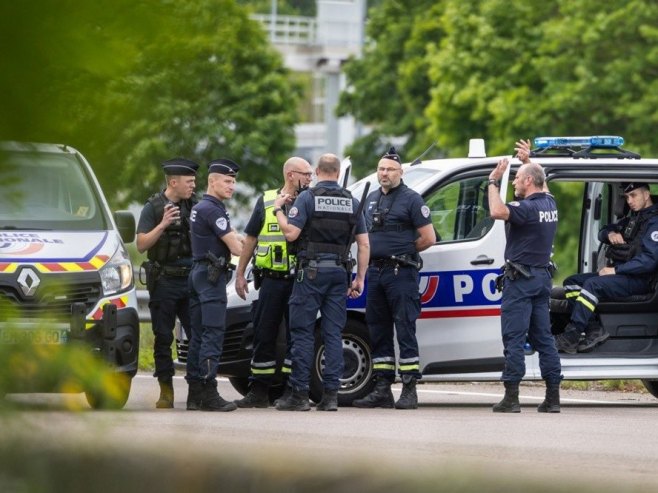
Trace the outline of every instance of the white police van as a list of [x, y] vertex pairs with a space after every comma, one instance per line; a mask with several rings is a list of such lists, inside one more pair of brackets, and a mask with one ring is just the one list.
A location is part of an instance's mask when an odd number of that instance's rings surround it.
[[[129, 211], [119, 211], [112, 215], [91, 168], [83, 156], [73, 148], [63, 145], [4, 142], [0, 145], [0, 343], [6, 345], [28, 341], [38, 344], [64, 344], [81, 341], [126, 377], [118, 395], [109, 400], [97, 388], [84, 390], [91, 407], [123, 407], [129, 395], [131, 379], [137, 371], [139, 343], [139, 322], [132, 266], [123, 242], [134, 241], [135, 218]], [[1, 391], [49, 392], [55, 388], [9, 388]]]
[[[504, 262], [505, 222], [490, 219], [488, 208], [488, 175], [501, 157], [510, 157], [511, 163], [499, 192], [505, 201], [511, 200], [511, 182], [521, 162], [509, 156], [486, 157], [483, 144], [480, 140], [466, 158], [431, 160], [405, 166], [403, 181], [422, 195], [429, 208], [439, 241], [422, 254], [424, 264], [420, 278], [422, 311], [417, 323], [422, 382], [461, 381], [498, 381], [504, 364], [500, 324], [500, 293], [495, 290], [495, 280]], [[532, 159], [544, 167], [550, 188], [555, 191], [569, 183], [579, 191], [578, 201], [558, 204], [559, 211], [574, 210], [580, 217], [580, 229], [571, 232], [579, 247], [556, 244], [554, 249], [570, 248], [579, 272], [596, 271], [601, 248], [597, 236], [599, 228], [625, 215], [625, 202], [620, 183], [627, 181], [655, 182], [658, 190], [658, 160], [642, 158], [621, 148], [624, 139], [609, 137], [536, 139]], [[564, 379], [592, 380], [601, 379], [641, 379], [652, 394], [658, 396], [658, 293], [600, 304], [598, 309], [603, 326], [612, 336], [592, 352], [561, 356]], [[366, 293], [357, 299], [348, 301], [348, 321], [343, 333], [345, 367], [339, 398], [340, 405], [347, 405], [371, 391], [371, 356], [364, 313]], [[251, 288], [247, 302], [240, 299], [229, 285], [226, 341], [219, 374], [227, 375], [237, 390], [246, 393], [252, 345], [251, 306], [259, 294]], [[317, 337], [310, 396], [316, 399], [322, 395], [320, 377], [323, 365], [323, 346]], [[537, 354], [528, 348], [526, 359], [526, 380], [541, 380]], [[349, 187], [359, 199], [368, 181], [373, 191], [378, 185], [375, 173]], [[564, 324], [564, 314], [552, 313], [556, 331]], [[281, 358], [286, 345], [282, 330], [279, 340]], [[560, 300], [552, 304], [560, 312]]]

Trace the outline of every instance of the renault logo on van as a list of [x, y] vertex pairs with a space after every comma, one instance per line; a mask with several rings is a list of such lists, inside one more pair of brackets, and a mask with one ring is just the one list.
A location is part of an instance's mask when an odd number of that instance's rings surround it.
[[17, 279], [17, 282], [22, 291], [25, 296], [30, 297], [34, 296], [36, 290], [40, 284], [40, 280], [36, 273], [30, 268], [26, 268], [22, 270]]

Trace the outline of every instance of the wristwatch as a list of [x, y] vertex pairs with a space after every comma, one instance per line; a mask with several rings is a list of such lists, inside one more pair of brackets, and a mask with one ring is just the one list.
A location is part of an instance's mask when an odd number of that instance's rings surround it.
[[272, 212], [274, 216], [276, 216], [278, 212], [282, 212], [283, 210], [284, 209], [280, 208], [276, 207], [278, 208], [274, 208]]
[[488, 181], [488, 185], [493, 185], [497, 187], [498, 188], [500, 188], [500, 181], [498, 180], [493, 179], [489, 179]]

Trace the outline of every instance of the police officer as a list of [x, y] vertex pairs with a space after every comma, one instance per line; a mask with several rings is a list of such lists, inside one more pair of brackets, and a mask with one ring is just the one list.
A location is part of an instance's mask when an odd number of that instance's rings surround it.
[[[245, 245], [236, 270], [236, 292], [242, 299], [246, 299], [248, 284], [244, 274], [249, 261], [254, 259], [254, 274], [260, 281], [259, 297], [253, 319], [254, 331], [254, 347], [251, 365], [250, 390], [243, 399], [235, 401], [238, 407], [248, 408], [255, 407], [264, 408], [269, 406], [269, 389], [276, 371], [276, 342], [281, 322], [285, 317], [287, 338], [289, 341], [289, 331], [288, 302], [293, 288], [295, 256], [288, 250], [288, 245], [274, 214], [274, 199], [281, 193], [295, 198], [300, 190], [307, 187], [311, 183], [313, 172], [311, 165], [305, 160], [299, 157], [290, 157], [283, 166], [284, 186], [280, 189], [268, 190], [258, 199], [249, 221], [245, 229]], [[281, 371], [286, 377], [291, 373], [291, 361], [287, 354]], [[287, 204], [283, 204], [282, 208], [285, 215], [289, 208]]]
[[209, 171], [207, 192], [193, 209], [190, 219], [192, 252], [194, 261], [190, 278], [192, 336], [189, 343], [186, 378], [189, 386], [188, 410], [232, 411], [237, 408], [234, 403], [224, 400], [217, 392], [216, 376], [221, 355], [225, 331], [227, 298], [226, 285], [231, 255], [242, 255], [243, 239], [232, 229], [229, 216], [223, 201], [232, 197], [239, 166], [229, 159], [217, 159], [208, 164]]
[[148, 261], [145, 265], [150, 299], [149, 304], [154, 341], [154, 354], [155, 368], [154, 377], [158, 378], [160, 389], [160, 395], [155, 408], [174, 408], [174, 394], [172, 378], [175, 373], [171, 350], [175, 320], [177, 316], [186, 332], [190, 326], [189, 303], [189, 293], [187, 287], [187, 280], [192, 263], [189, 229], [189, 219], [192, 207], [196, 202], [194, 195], [196, 174], [198, 167], [198, 163], [182, 158], [176, 158], [161, 163], [166, 177], [166, 188], [150, 197], [144, 206], [139, 219], [136, 238], [136, 245], [139, 252], [147, 251]]
[[[338, 406], [337, 394], [343, 372], [343, 353], [341, 332], [346, 323], [346, 295], [357, 298], [362, 291], [369, 254], [369, 245], [364, 218], [359, 209], [358, 201], [352, 198], [351, 194], [337, 183], [340, 170], [340, 161], [334, 154], [321, 155], [316, 168], [317, 186], [300, 193], [286, 217], [282, 210], [283, 205], [292, 201], [291, 194], [283, 194], [275, 199], [273, 212], [287, 240], [291, 242], [299, 239], [296, 276], [290, 301], [290, 326], [292, 342], [292, 372], [288, 384], [292, 389], [277, 401], [276, 409], [290, 411], [309, 411], [309, 384], [314, 352], [314, 334], [318, 309], [321, 314], [321, 330], [324, 343], [325, 366], [322, 377], [324, 390], [322, 398], [316, 409], [322, 411], [336, 411]], [[352, 261], [349, 257], [350, 247], [355, 238], [357, 243], [357, 275], [351, 282]]]
[[550, 327], [549, 302], [552, 284], [550, 266], [550, 256], [557, 227], [558, 215], [555, 201], [548, 191], [543, 170], [539, 165], [529, 161], [530, 145], [528, 141], [518, 141], [516, 148], [519, 157], [524, 163], [517, 172], [513, 183], [516, 197], [524, 200], [515, 200], [506, 204], [501, 199], [499, 188], [501, 179], [509, 163], [508, 159], [501, 159], [489, 177], [488, 196], [491, 218], [506, 220], [508, 227], [505, 254], [506, 261], [504, 283], [502, 293], [501, 320], [505, 362], [502, 378], [505, 388], [504, 398], [492, 408], [494, 412], [520, 412], [519, 393], [519, 384], [525, 373], [525, 361], [524, 346], [527, 338], [538, 353], [541, 374], [546, 383], [546, 398], [538, 407], [538, 412], [560, 412], [559, 397], [559, 388], [562, 377], [560, 361]]
[[571, 319], [564, 332], [556, 336], [556, 343], [559, 351], [571, 354], [590, 351], [607, 339], [610, 335], [598, 324], [589, 324], [599, 301], [612, 300], [650, 292], [652, 279], [658, 269], [658, 205], [653, 204], [648, 183], [640, 182], [622, 183], [623, 191], [631, 212], [629, 216], [614, 224], [608, 225], [599, 232], [599, 240], [607, 245], [606, 254], [608, 265], [595, 273], [576, 274], [565, 279], [564, 284], [566, 297], [572, 309]]
[[[364, 398], [353, 402], [354, 406], [364, 408], [380, 407], [384, 408], [417, 409], [416, 381], [421, 378], [419, 363], [419, 351], [416, 336], [416, 320], [420, 313], [419, 272], [421, 265], [419, 253], [435, 243], [436, 239], [428, 208], [419, 194], [406, 186], [402, 180], [403, 171], [400, 157], [393, 147], [378, 162], [377, 176], [381, 188], [368, 195], [366, 218], [372, 245], [370, 264], [367, 274], [368, 282], [366, 313], [373, 353], [373, 372], [376, 382], [374, 390]], [[399, 372], [404, 385], [398, 402], [394, 402], [391, 385], [395, 378], [395, 368], [394, 325], [396, 330], [399, 349]]]

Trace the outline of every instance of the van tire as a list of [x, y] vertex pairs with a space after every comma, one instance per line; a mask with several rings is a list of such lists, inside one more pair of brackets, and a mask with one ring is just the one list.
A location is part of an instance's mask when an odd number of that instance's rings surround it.
[[645, 387], [650, 394], [658, 398], [658, 380], [644, 380], [643, 378], [642, 382]]
[[[345, 366], [340, 388], [338, 394], [338, 406], [351, 406], [353, 401], [365, 397], [375, 387], [372, 378], [372, 358], [368, 330], [366, 324], [360, 320], [348, 317], [347, 323], [343, 331], [343, 353]], [[322, 399], [323, 388], [321, 376], [324, 365], [324, 346], [322, 342], [318, 321], [316, 328], [315, 349], [313, 364], [311, 371], [310, 396], [316, 403]]]

